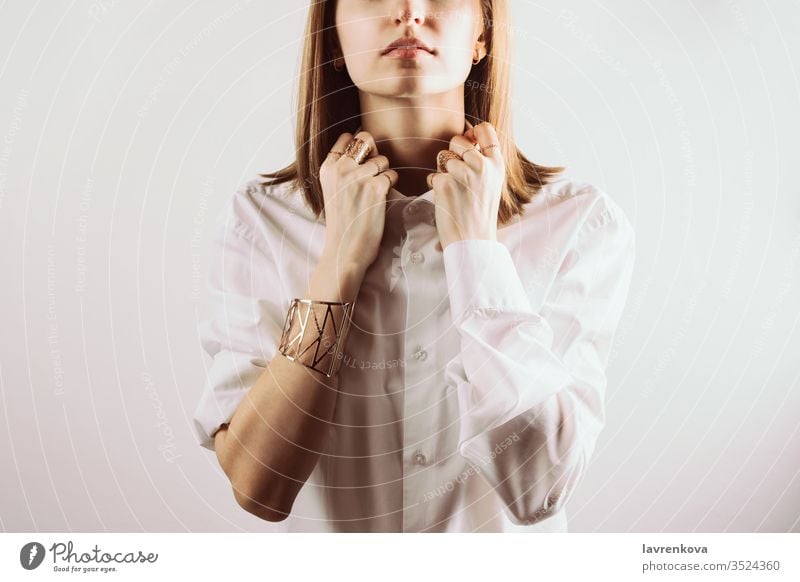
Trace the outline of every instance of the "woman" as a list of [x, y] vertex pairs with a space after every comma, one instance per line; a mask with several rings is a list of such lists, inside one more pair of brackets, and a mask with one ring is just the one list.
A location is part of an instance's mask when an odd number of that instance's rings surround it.
[[216, 234], [209, 284], [216, 312], [202, 329], [202, 344], [214, 361], [194, 419], [202, 445], [214, 451], [242, 508], [289, 531], [567, 531], [565, 505], [580, 482], [604, 421], [605, 370], [614, 332], [625, 302], [634, 262], [634, 231], [621, 209], [602, 190], [555, 175], [564, 169], [531, 164], [513, 144], [508, 101], [507, 0], [337, 0], [311, 5], [300, 87], [296, 162], [281, 171], [248, 181], [236, 194]]

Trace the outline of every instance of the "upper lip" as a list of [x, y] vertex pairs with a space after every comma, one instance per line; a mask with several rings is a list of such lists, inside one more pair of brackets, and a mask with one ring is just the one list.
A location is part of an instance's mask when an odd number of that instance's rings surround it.
[[400, 37], [391, 43], [383, 50], [382, 54], [386, 54], [392, 50], [399, 47], [409, 47], [423, 49], [430, 53], [435, 52], [421, 40], [415, 37]]

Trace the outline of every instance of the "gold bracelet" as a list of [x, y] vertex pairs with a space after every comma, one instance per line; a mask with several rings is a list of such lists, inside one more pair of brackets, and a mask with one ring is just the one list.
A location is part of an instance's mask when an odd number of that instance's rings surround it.
[[[342, 353], [351, 322], [352, 314], [355, 302], [333, 302], [294, 298], [288, 311], [279, 346], [279, 352], [289, 359], [321, 373], [328, 377], [332, 377], [338, 372], [342, 359]], [[335, 341], [331, 342], [325, 340], [325, 331], [335, 336]], [[319, 363], [329, 355], [328, 365]], [[335, 312], [340, 312], [338, 324]]]

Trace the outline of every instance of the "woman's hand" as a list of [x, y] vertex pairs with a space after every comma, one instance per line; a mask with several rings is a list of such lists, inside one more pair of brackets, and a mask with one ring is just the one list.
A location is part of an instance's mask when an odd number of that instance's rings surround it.
[[320, 168], [320, 180], [323, 191], [326, 231], [323, 255], [344, 267], [352, 267], [364, 272], [377, 257], [384, 229], [387, 192], [398, 180], [397, 172], [390, 169], [388, 157], [379, 155], [373, 136], [365, 131], [361, 131], [354, 136], [368, 143], [372, 148], [368, 157], [360, 165], [351, 157], [333, 152], [343, 152], [353, 138], [353, 134], [345, 133], [340, 136]]
[[[442, 249], [454, 241], [474, 239], [496, 240], [497, 221], [502, 188], [505, 177], [505, 164], [499, 147], [483, 148], [499, 143], [494, 127], [486, 121], [469, 129], [462, 135], [456, 135], [451, 140], [448, 149], [461, 156], [463, 160], [449, 159], [446, 165], [447, 173], [437, 172], [428, 175], [428, 183], [434, 190], [436, 222]], [[480, 152], [474, 145], [480, 145]]]

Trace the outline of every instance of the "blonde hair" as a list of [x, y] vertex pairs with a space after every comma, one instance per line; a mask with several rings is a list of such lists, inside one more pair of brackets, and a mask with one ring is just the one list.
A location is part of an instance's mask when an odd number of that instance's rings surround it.
[[[318, 218], [324, 209], [324, 199], [319, 178], [319, 168], [341, 133], [353, 133], [360, 125], [360, 108], [357, 89], [345, 69], [337, 72], [333, 67], [333, 50], [337, 46], [334, 17], [336, 0], [313, 1], [309, 9], [300, 71], [295, 136], [297, 147], [296, 160], [290, 165], [275, 172], [260, 175], [268, 180], [268, 186], [292, 180], [296, 188], [300, 188], [307, 203]], [[464, 116], [475, 126], [486, 120], [496, 129], [506, 166], [506, 178], [503, 188], [498, 215], [498, 226], [504, 225], [514, 216], [523, 212], [523, 205], [531, 200], [539, 190], [566, 168], [542, 166], [531, 162], [517, 147], [513, 139], [509, 98], [510, 86], [510, 44], [503, 28], [509, 28], [509, 11], [507, 0], [481, 0], [487, 56], [473, 67], [465, 83]]]

